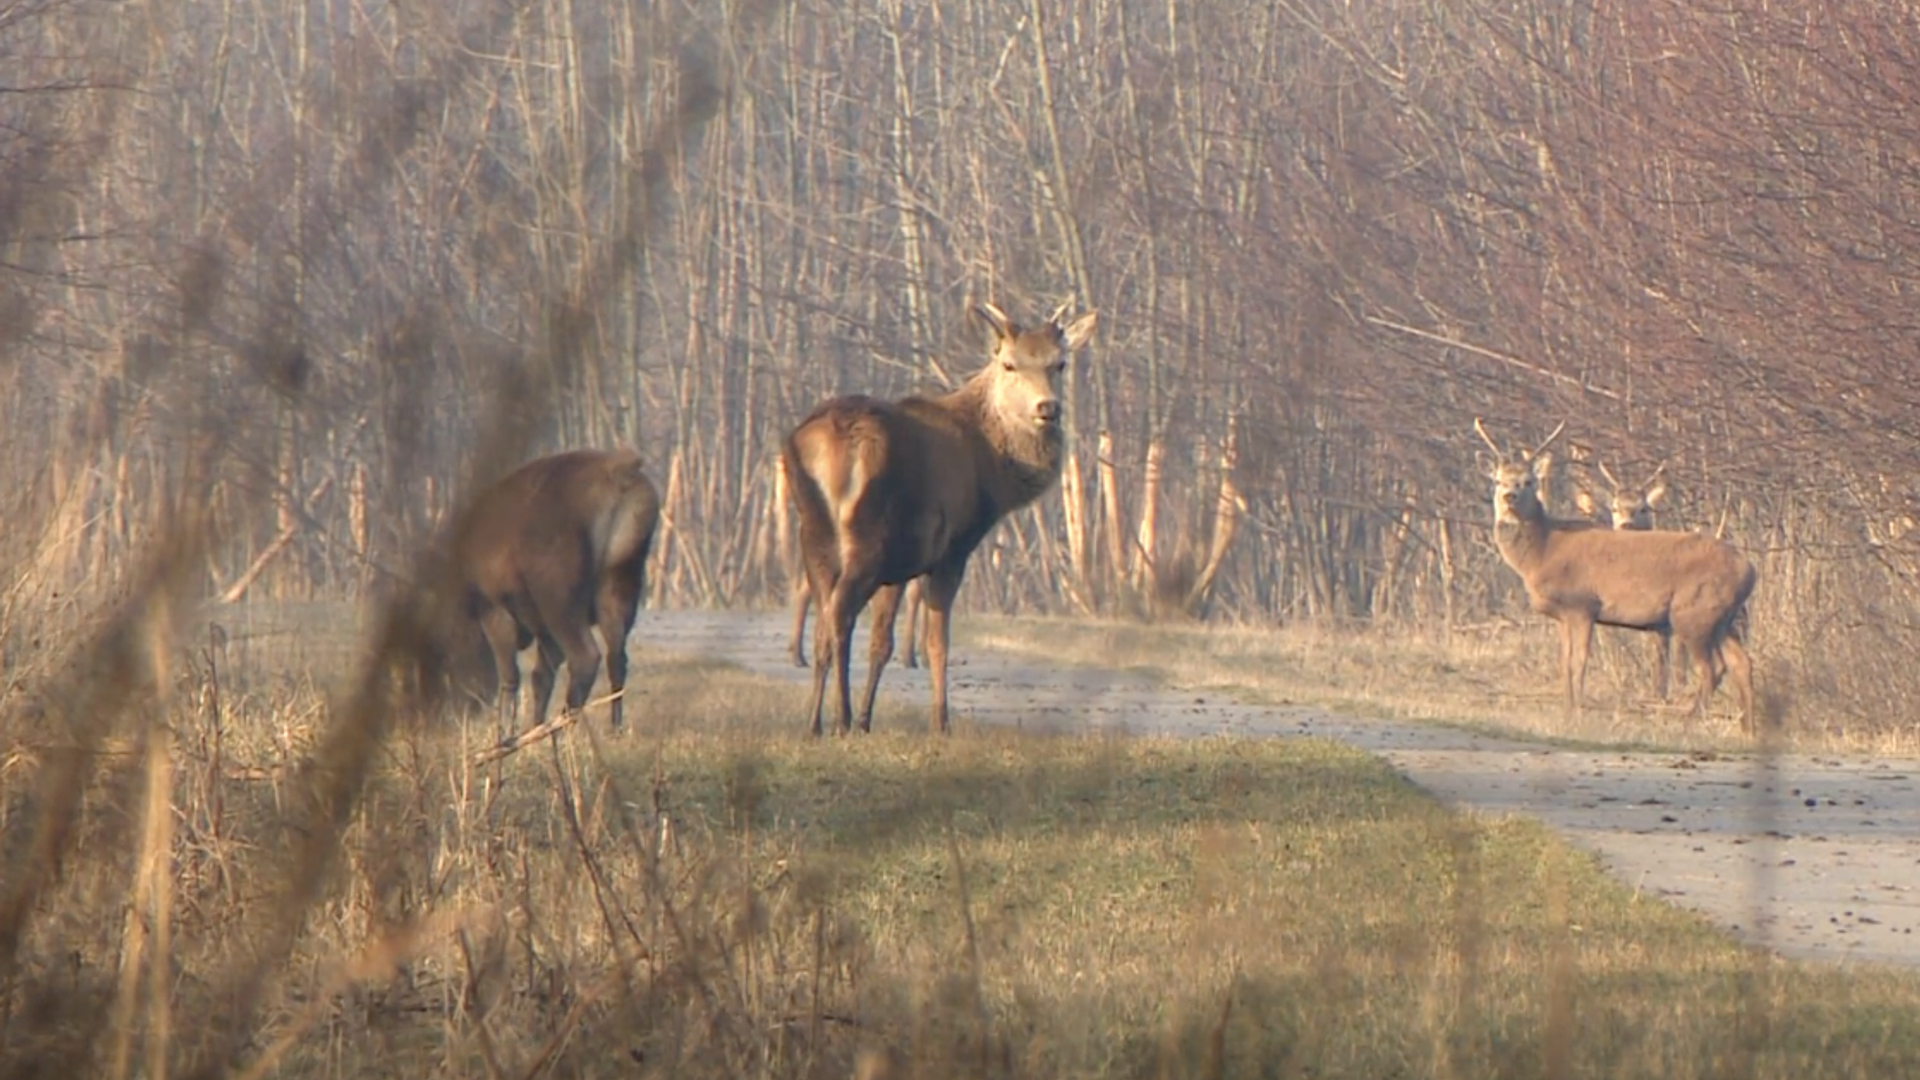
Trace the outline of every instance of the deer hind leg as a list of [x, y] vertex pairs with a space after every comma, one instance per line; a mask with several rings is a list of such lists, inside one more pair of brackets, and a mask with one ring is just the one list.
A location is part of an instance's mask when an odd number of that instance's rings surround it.
[[1718, 685], [1722, 670], [1721, 647], [1711, 635], [1693, 637], [1685, 643], [1691, 655], [1696, 677], [1696, 684], [1689, 713], [1694, 717], [1703, 718], [1707, 715], [1709, 703]]
[[[829, 669], [833, 658], [833, 628], [827, 604], [816, 604], [820, 609], [815, 618], [813, 672], [814, 676], [808, 711], [811, 722], [811, 733], [816, 737], [822, 735], [825, 691]], [[808, 587], [804, 602], [811, 603], [814, 597], [833, 596], [839, 575], [837, 565], [830, 558], [808, 559], [807, 570]], [[800, 613], [803, 617], [806, 609], [802, 606]], [[809, 549], [816, 546], [808, 542]]]
[[615, 568], [609, 572], [600, 585], [595, 604], [597, 626], [606, 648], [605, 666], [613, 699], [610, 712], [610, 726], [616, 733], [624, 728], [623, 698], [629, 666], [627, 644], [637, 613], [644, 582], [643, 573], [637, 568]]
[[557, 678], [558, 669], [566, 658], [558, 642], [545, 632], [535, 635], [538, 647], [535, 665], [532, 675], [532, 722], [535, 727], [544, 721], [546, 712]]
[[926, 613], [927, 624], [924, 640], [932, 690], [931, 730], [945, 735], [950, 729], [947, 687], [947, 667], [950, 639], [951, 606], [964, 574], [964, 564], [935, 571], [922, 579], [922, 597]]
[[832, 660], [840, 707], [840, 729], [843, 734], [851, 731], [853, 720], [850, 662], [852, 635], [858, 615], [872, 597], [875, 587], [871, 580], [872, 574], [862, 569], [854, 569], [843, 573], [834, 588], [828, 601], [822, 605], [822, 620], [831, 624]]
[[577, 712], [584, 707], [598, 678], [603, 654], [594, 642], [588, 622], [584, 619], [573, 619], [562, 623], [554, 635], [564, 653], [569, 673], [566, 707], [569, 712]]
[[859, 712], [859, 723], [862, 731], [870, 731], [873, 708], [882, 674], [894, 651], [895, 623], [901, 600], [901, 586], [887, 585], [876, 589], [871, 602], [872, 625], [870, 632], [869, 663], [866, 681]]
[[1754, 693], [1751, 658], [1737, 634], [1729, 631], [1719, 645], [1718, 650], [1722, 658], [1726, 674], [1730, 676], [1739, 711], [1742, 730], [1749, 735], [1755, 734], [1756, 720], [1754, 713]]
[[552, 650], [557, 647], [569, 670], [565, 707], [568, 712], [576, 712], [584, 706], [599, 675], [603, 654], [593, 638], [595, 587], [589, 582], [567, 587], [535, 587], [532, 596], [545, 642], [542, 651], [543, 662], [557, 668], [551, 661]]

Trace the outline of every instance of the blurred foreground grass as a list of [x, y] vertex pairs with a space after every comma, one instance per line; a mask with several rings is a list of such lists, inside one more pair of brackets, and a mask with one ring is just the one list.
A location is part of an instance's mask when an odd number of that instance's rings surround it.
[[[175, 1070], [228, 1024], [248, 1025], [240, 1065], [271, 1076], [1111, 1077], [1400, 1076], [1810, 1077], [1914, 1074], [1920, 1067], [1920, 976], [1791, 964], [1747, 953], [1694, 916], [1632, 895], [1533, 823], [1462, 816], [1438, 806], [1370, 757], [1323, 742], [1045, 737], [990, 730], [930, 739], [907, 714], [879, 717], [875, 736], [810, 741], [797, 733], [801, 689], [706, 663], [642, 665], [630, 736], [609, 739], [602, 716], [492, 766], [467, 764], [491, 724], [420, 717], [386, 748], [349, 831], [334, 879], [260, 1001], [223, 999], [224, 972], [248, 960], [285, 874], [304, 755], [328, 717], [321, 675], [230, 682], [198, 669], [174, 705], [169, 959], [163, 980], [128, 982], [121, 963], [136, 922], [127, 900], [140, 865], [140, 755], [108, 752], [93, 770], [78, 844], [30, 923], [18, 964], [0, 991], [0, 1076], [107, 1075], [119, 1039], [141, 1047], [155, 1032]], [[0, 828], [13, 844], [33, 813], [31, 780], [60, 742], [17, 715], [0, 734]]]

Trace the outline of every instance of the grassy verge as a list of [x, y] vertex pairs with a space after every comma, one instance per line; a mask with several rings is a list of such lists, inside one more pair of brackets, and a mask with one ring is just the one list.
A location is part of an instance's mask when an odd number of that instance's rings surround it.
[[[873, 736], [815, 742], [791, 733], [793, 687], [695, 663], [643, 669], [632, 737], [607, 740], [600, 721], [483, 770], [464, 765], [468, 727], [426, 720], [387, 745], [322, 899], [309, 910], [292, 953], [251, 997], [236, 999], [232, 974], [258, 957], [288, 874], [288, 820], [305, 782], [292, 770], [326, 712], [298, 685], [226, 702], [219, 761], [203, 694], [175, 715], [169, 962], [164, 980], [127, 975], [130, 889], [140, 870], [138, 755], [101, 762], [92, 779], [83, 837], [32, 921], [4, 997], [0, 1075], [91, 1075], [111, 1059], [120, 1029], [139, 1053], [157, 1031], [176, 1070], [236, 1024], [246, 1032], [240, 1061], [277, 1076], [1111, 1077], [1396, 1076], [1804, 1077], [1909, 1074], [1920, 1064], [1920, 978], [1890, 973], [1850, 974], [1752, 957], [1691, 915], [1635, 898], [1536, 826], [1448, 813], [1362, 754], [1315, 741], [1052, 739], [992, 731], [936, 740], [898, 723]], [[11, 832], [31, 819], [35, 733], [14, 729], [0, 790]]]
[[[1697, 750], [1746, 750], [1753, 744], [1739, 729], [1730, 694], [1722, 688], [1705, 723], [1686, 715], [1693, 684], [1677, 682], [1670, 703], [1655, 700], [1647, 634], [1599, 632], [1589, 670], [1586, 713], [1578, 719], [1565, 715], [1559, 680], [1557, 642], [1550, 624], [1484, 629], [1447, 640], [1436, 635], [1304, 626], [1244, 628], [1032, 617], [956, 620], [957, 641], [1047, 658], [1049, 662], [1138, 669], [1176, 685], [1237, 694], [1248, 701], [1313, 703], [1353, 715], [1436, 721], [1482, 730], [1583, 744]], [[1787, 714], [1786, 745], [1807, 751], [1909, 754], [1916, 750], [1910, 730], [1894, 727], [1865, 733], [1831, 729], [1815, 716]], [[1756, 676], [1762, 693], [1769, 691], [1764, 664]]]

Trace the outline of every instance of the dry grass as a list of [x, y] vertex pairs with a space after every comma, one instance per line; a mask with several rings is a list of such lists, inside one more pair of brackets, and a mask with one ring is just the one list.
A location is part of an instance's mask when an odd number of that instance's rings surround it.
[[[1333, 628], [1304, 624], [1282, 627], [1215, 627], [1102, 620], [1021, 617], [957, 620], [956, 639], [1071, 663], [1147, 670], [1176, 684], [1238, 693], [1253, 701], [1306, 701], [1358, 715], [1437, 721], [1486, 730], [1591, 744], [1711, 750], [1747, 750], [1754, 745], [1739, 729], [1730, 693], [1722, 687], [1704, 724], [1688, 716], [1694, 675], [1677, 673], [1670, 703], [1655, 699], [1649, 635], [1599, 630], [1587, 682], [1587, 708], [1582, 719], [1565, 715], [1559, 678], [1557, 630], [1545, 621], [1483, 626], [1447, 638], [1436, 633]], [[1785, 749], [1910, 755], [1920, 750], [1910, 726], [1890, 724], [1863, 731], [1830, 720], [1813, 701], [1786, 705], [1768, 682], [1768, 658], [1757, 656], [1756, 687], [1761, 697], [1775, 696], [1774, 713], [1784, 718]]]
[[[901, 717], [869, 737], [812, 741], [794, 733], [795, 689], [703, 663], [642, 666], [631, 737], [607, 739], [601, 718], [492, 767], [467, 765], [487, 724], [416, 717], [380, 748], [318, 900], [303, 912], [292, 952], [245, 998], [235, 998], [279, 922], [313, 776], [300, 768], [334, 721], [326, 699], [353, 628], [304, 634], [296, 651], [321, 669], [288, 676], [257, 638], [253, 672], [207, 664], [240, 648], [202, 649], [172, 683], [168, 728], [116, 733], [89, 762], [77, 831], [32, 918], [0, 1000], [0, 1075], [178, 1075], [199, 1061], [210, 1075], [371, 1076], [1755, 1076], [1901, 1075], [1920, 1064], [1920, 977], [1842, 973], [1753, 957], [1691, 915], [1635, 898], [1535, 825], [1446, 812], [1366, 756], [1318, 741], [1054, 739], [991, 731], [932, 740]], [[14, 846], [36, 817], [36, 787], [63, 740], [15, 712], [1, 733], [0, 828]]]

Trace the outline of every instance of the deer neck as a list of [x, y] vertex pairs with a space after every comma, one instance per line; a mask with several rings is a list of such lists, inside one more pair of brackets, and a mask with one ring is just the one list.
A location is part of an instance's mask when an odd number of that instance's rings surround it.
[[946, 404], [968, 420], [967, 427], [978, 432], [988, 458], [981, 485], [1003, 513], [1028, 504], [1045, 492], [1059, 477], [1064, 456], [1064, 440], [1060, 426], [1042, 428], [1030, 423], [1008, 423], [990, 407], [985, 378], [977, 377], [947, 396]]
[[1506, 561], [1517, 568], [1534, 564], [1544, 556], [1550, 528], [1542, 514], [1518, 520], [1499, 520], [1495, 522], [1494, 535], [1497, 547]]

